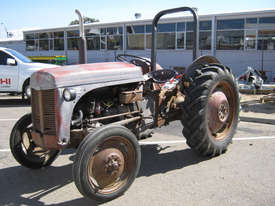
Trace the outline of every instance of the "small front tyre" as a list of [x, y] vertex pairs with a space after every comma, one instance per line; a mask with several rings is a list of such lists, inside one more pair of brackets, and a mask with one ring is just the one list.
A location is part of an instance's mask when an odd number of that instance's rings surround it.
[[10, 137], [10, 148], [13, 155], [16, 160], [23, 166], [33, 169], [37, 169], [51, 165], [54, 160], [56, 159], [60, 152], [59, 150], [46, 150], [36, 145], [32, 139], [31, 131], [32, 129], [32, 123], [31, 114], [26, 114], [18, 120], [12, 130]]
[[130, 187], [139, 171], [141, 159], [140, 147], [135, 136], [131, 131], [124, 127], [111, 125], [100, 128], [87, 136], [83, 141], [86, 144], [81, 144], [78, 148], [73, 166], [73, 178], [78, 189], [83, 195], [97, 201], [104, 202], [111, 200], [121, 195]]

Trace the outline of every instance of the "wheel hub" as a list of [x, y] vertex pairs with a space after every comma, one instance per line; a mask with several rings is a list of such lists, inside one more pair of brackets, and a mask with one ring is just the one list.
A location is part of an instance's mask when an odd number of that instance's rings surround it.
[[112, 153], [110, 154], [109, 154], [105, 161], [105, 170], [107, 174], [111, 174], [112, 172], [116, 173], [118, 172], [120, 167], [121, 167], [121, 157], [116, 153]]
[[208, 124], [211, 131], [211, 132], [215, 133], [222, 128], [227, 121], [229, 116], [229, 111], [230, 109], [228, 101], [226, 96], [223, 92], [219, 91], [215, 91], [211, 96], [209, 100], [209, 104], [208, 109], [209, 107], [208, 118]]
[[219, 107], [218, 113], [218, 117], [221, 122], [225, 123], [228, 117], [229, 113], [229, 106], [228, 102], [226, 102], [222, 103]]
[[122, 174], [124, 170], [124, 157], [122, 153], [119, 149], [115, 148], [107, 148], [100, 151], [93, 156], [93, 164], [92, 168], [90, 168], [92, 171], [93, 177], [96, 181], [99, 186], [99, 187], [103, 188], [114, 183]]

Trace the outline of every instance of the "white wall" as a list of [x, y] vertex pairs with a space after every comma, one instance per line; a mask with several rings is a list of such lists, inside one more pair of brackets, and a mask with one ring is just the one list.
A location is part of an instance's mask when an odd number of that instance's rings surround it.
[[[241, 74], [250, 66], [258, 70], [262, 70], [262, 51], [256, 50], [250, 51], [246, 51], [230, 50], [226, 51], [216, 50], [216, 57], [225, 65], [231, 68], [234, 74], [237, 76]], [[175, 66], [182, 66], [187, 67], [191, 64], [192, 60], [192, 50], [158, 50], [157, 55], [157, 62], [163, 67], [168, 69]], [[64, 51], [25, 51], [25, 45], [24, 41], [10, 41], [8, 42], [0, 42], [0, 47], [6, 47], [11, 48], [20, 52], [27, 56], [47, 56], [62, 55], [66, 55], [68, 60], [68, 64], [78, 64], [78, 51], [68, 51], [67, 53]], [[106, 62], [115, 61], [115, 55], [124, 53], [122, 50], [112, 51], [93, 51], [89, 50], [88, 53], [88, 63], [102, 62]], [[271, 81], [275, 76], [275, 51], [269, 51], [265, 50], [263, 54], [263, 67], [265, 71], [267, 71], [268, 80]], [[125, 53], [150, 58], [151, 54], [151, 50], [126, 50]], [[202, 55], [211, 55], [211, 51], [200, 51], [199, 54]]]

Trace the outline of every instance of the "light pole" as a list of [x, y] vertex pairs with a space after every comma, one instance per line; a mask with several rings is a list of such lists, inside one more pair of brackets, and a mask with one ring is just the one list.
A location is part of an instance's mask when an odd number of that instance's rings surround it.
[[7, 36], [8, 39], [9, 37], [6, 25], [2, 22], [1, 21], [1, 25], [3, 25]]

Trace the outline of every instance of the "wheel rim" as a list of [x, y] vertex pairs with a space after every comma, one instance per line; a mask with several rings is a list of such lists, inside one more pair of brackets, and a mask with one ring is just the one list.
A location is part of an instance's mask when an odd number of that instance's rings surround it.
[[124, 137], [120, 136], [114, 136], [110, 137], [97, 145], [92, 154], [89, 161], [88, 170], [88, 174], [89, 182], [91, 186], [96, 192], [104, 194], [109, 194], [114, 192], [118, 190], [125, 185], [133, 173], [135, 165], [136, 153], [133, 144], [129, 140]]
[[234, 119], [237, 109], [236, 98], [237, 98], [232, 86], [229, 82], [223, 80], [223, 81], [219, 82], [213, 89], [210, 94], [210, 97], [208, 102], [207, 113], [208, 126], [208, 130], [211, 135], [215, 140], [222, 141], [228, 137], [231, 131], [235, 118]]
[[55, 151], [46, 150], [36, 145], [32, 139], [31, 132], [31, 130], [32, 124], [24, 130], [22, 131], [21, 136], [21, 142], [20, 144], [21, 148], [27, 159], [31, 160], [29, 161], [39, 162], [43, 161], [45, 163], [49, 160], [52, 155], [52, 153]]
[[29, 85], [27, 85], [25, 89], [25, 93], [28, 99], [29, 98], [31, 97], [31, 89]]

